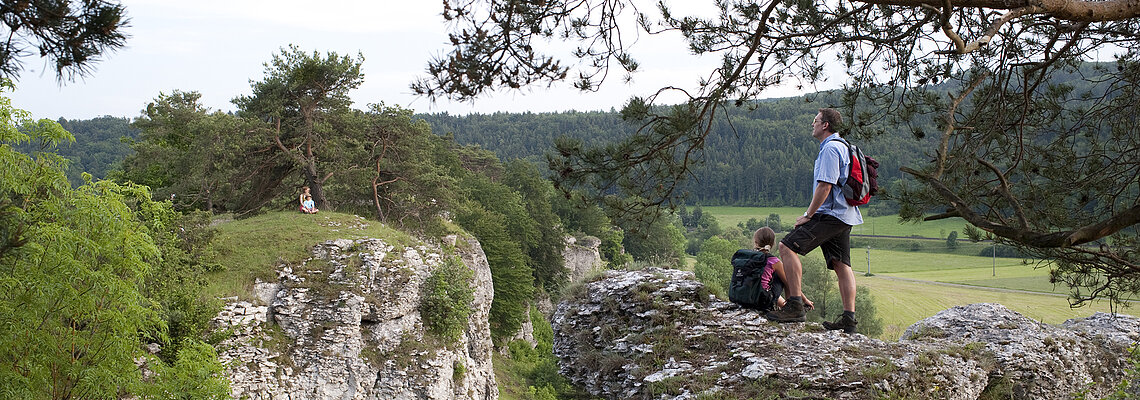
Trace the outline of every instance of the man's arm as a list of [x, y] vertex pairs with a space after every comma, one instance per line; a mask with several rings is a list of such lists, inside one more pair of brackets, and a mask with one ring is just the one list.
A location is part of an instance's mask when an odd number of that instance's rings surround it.
[[817, 181], [817, 185], [814, 190], [812, 200], [807, 211], [804, 216], [798, 217], [795, 222], [795, 226], [801, 225], [809, 220], [811, 216], [815, 214], [818, 209], [825, 202], [831, 191], [833, 185], [830, 183], [821, 181]]

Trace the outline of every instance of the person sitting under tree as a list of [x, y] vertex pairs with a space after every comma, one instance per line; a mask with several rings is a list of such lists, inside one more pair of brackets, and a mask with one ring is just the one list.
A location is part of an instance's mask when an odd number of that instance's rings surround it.
[[300, 211], [304, 213], [310, 214], [314, 214], [318, 212], [318, 210], [315, 206], [315, 204], [310, 193], [310, 190], [308, 186], [302, 186], [302, 192], [299, 198], [300, 206]]

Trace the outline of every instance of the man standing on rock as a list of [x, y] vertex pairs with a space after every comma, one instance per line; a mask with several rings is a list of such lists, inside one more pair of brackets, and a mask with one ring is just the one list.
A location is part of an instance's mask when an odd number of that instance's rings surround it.
[[803, 216], [796, 219], [794, 229], [782, 239], [779, 245], [780, 259], [784, 262], [789, 299], [783, 308], [766, 314], [767, 319], [778, 322], [805, 322], [805, 309], [814, 308], [810, 301], [805, 304], [802, 289], [802, 265], [799, 256], [805, 255], [819, 246], [822, 250], [827, 267], [836, 273], [839, 289], [844, 311], [834, 322], [824, 322], [823, 326], [829, 330], [842, 330], [847, 333], [854, 333], [857, 323], [854, 313], [856, 287], [854, 274], [850, 266], [850, 234], [852, 226], [864, 222], [857, 207], [848, 204], [842, 192], [841, 182], [845, 182], [850, 168], [850, 158], [847, 147], [837, 130], [842, 121], [838, 110], [828, 108], [820, 109], [811, 125], [813, 137], [820, 142], [819, 152], [814, 165], [814, 190], [811, 203]]

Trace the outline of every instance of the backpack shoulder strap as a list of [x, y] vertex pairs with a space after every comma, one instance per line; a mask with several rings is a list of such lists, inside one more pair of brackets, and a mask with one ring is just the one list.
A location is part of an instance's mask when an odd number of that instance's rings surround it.
[[851, 159], [857, 156], [857, 152], [856, 147], [841, 137], [839, 137], [828, 140], [830, 141], [837, 141], [845, 145], [848, 151], [846, 162], [850, 164], [845, 171], [842, 167], [842, 160], [840, 166], [840, 180], [835, 184], [842, 187], [845, 180], [844, 174], [849, 178], [851, 174], [850, 170], [854, 167], [851, 163]]
[[768, 261], [772, 258], [776, 257], [775, 256], [769, 252], [765, 251], [760, 251], [761, 255], [763, 255], [764, 259], [765, 266], [766, 266]]
[[731, 259], [747, 258], [751, 258], [756, 252], [755, 250], [745, 249], [739, 249], [732, 255]]
[[731, 258], [731, 263], [735, 266], [744, 266], [752, 264], [754, 260], [765, 264], [760, 266], [764, 267], [769, 257], [773, 257], [770, 253], [758, 250], [746, 249], [741, 249], [736, 251]]
[[842, 143], [848, 148], [849, 152], [853, 146], [846, 140], [841, 137], [830, 139], [829, 138], [829, 142], [832, 141], [837, 141]]

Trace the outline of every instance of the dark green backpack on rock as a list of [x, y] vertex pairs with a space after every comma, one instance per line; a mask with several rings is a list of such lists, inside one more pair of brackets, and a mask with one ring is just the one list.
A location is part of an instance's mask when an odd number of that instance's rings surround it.
[[777, 299], [782, 293], [783, 285], [773, 271], [769, 285], [769, 289], [763, 289], [761, 279], [765, 269], [772, 269], [768, 265], [768, 258], [773, 256], [765, 251], [742, 249], [732, 255], [731, 261], [733, 272], [728, 291], [729, 300], [746, 308], [765, 311], [772, 309]]

